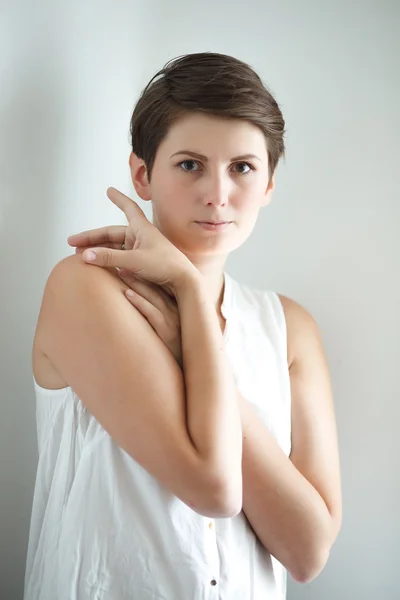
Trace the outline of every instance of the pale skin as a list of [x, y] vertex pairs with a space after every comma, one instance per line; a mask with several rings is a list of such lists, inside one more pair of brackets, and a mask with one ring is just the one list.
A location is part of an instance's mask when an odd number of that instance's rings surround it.
[[[68, 279], [91, 279], [86, 294], [92, 294], [91, 315], [95, 301], [118, 303], [120, 318], [115, 326], [126, 350], [131, 350], [131, 366], [145, 354], [157, 361], [157, 370], [172, 379], [170, 395], [181, 395], [175, 418], [179, 418], [183, 392], [180, 365], [193, 385], [186, 399], [193, 416], [191, 436], [197, 452], [192, 456], [189, 445], [168, 451], [183, 471], [196, 466], [200, 485], [192, 481], [192, 488], [204, 491], [205, 475], [213, 463], [212, 490], [217, 480], [219, 493], [211, 501], [203, 502], [203, 515], [233, 516], [242, 508], [261, 543], [283, 564], [297, 581], [310, 581], [322, 570], [341, 525], [341, 492], [338, 447], [330, 377], [318, 327], [310, 314], [293, 300], [280, 295], [286, 318], [288, 341], [288, 362], [292, 400], [292, 451], [288, 459], [249, 404], [236, 390], [226, 362], [221, 359], [223, 320], [220, 310], [223, 269], [228, 254], [248, 237], [255, 223], [259, 209], [269, 203], [275, 178], [268, 179], [268, 159], [262, 134], [247, 123], [235, 123], [198, 115], [191, 116], [175, 126], [158, 151], [152, 177], [149, 182], [143, 161], [131, 154], [130, 161], [132, 179], [137, 193], [144, 200], [153, 200], [154, 226], [182, 253], [176, 255], [166, 245], [161, 253], [163, 265], [167, 254], [170, 258], [168, 273], [134, 276], [134, 235], [127, 235], [129, 228], [115, 226], [83, 233], [69, 239], [70, 244], [77, 247], [77, 256], [69, 257], [53, 276], [58, 286]], [[81, 386], [83, 398], [86, 392], [84, 380], [98, 378], [98, 361], [120, 370], [118, 384], [122, 388], [120, 363], [126, 359], [109, 329], [107, 336], [109, 353], [97, 358], [96, 364], [85, 363], [85, 374], [79, 375], [79, 364], [68, 364], [68, 352], [61, 353], [51, 342], [50, 328], [57, 323], [45, 294], [34, 346], [34, 371], [39, 383], [45, 387]], [[148, 456], [142, 447], [130, 448], [127, 440], [132, 433], [126, 424], [131, 406], [121, 412], [119, 421], [112, 406], [98, 405], [94, 393], [87, 402], [104, 427], [140, 462], [145, 463], [154, 475], [159, 456]], [[102, 328], [96, 321], [92, 332], [86, 329], [87, 313], [71, 335], [72, 318], [60, 334], [69, 348], [86, 347], [80, 356], [81, 365], [88, 351], [97, 356], [99, 340], [90, 338]], [[193, 221], [214, 218], [229, 219], [235, 223], [231, 231], [218, 233], [201, 230]], [[164, 483], [195, 509], [199, 498], [179, 489], [170, 469]], [[229, 417], [231, 425], [230, 456], [222, 451], [227, 445], [217, 429], [222, 415]], [[127, 204], [135, 202], [113, 190], [108, 196], [134, 221], [138, 216]], [[192, 392], [204, 378], [206, 367], [214, 369], [214, 383], [196, 399]], [[237, 168], [230, 158], [250, 153], [259, 157], [250, 161], [255, 171]], [[82, 252], [89, 246], [97, 249], [96, 269], [84, 263]], [[170, 156], [183, 148], [206, 156], [207, 162], [184, 153], [171, 162]], [[137, 329], [147, 340], [139, 349], [129, 345]], [[184, 173], [175, 166], [176, 160], [192, 161], [185, 164], [196, 168]], [[171, 422], [155, 423], [149, 417], [149, 424], [159, 428], [157, 434]], [[49, 285], [47, 295], [56, 295], [59, 287]], [[202, 420], [202, 430], [193, 426], [200, 416]], [[204, 413], [205, 397], [212, 400]], [[124, 267], [127, 272], [118, 274], [115, 267]], [[125, 294], [130, 289], [136, 292], [132, 299]], [[227, 471], [230, 484], [220, 476]], [[142, 376], [141, 384], [145, 387], [150, 382]], [[132, 330], [125, 325], [129, 320], [135, 325]], [[128, 251], [119, 250], [125, 241]], [[69, 296], [66, 308], [75, 300]], [[190, 342], [196, 340], [194, 353]]]

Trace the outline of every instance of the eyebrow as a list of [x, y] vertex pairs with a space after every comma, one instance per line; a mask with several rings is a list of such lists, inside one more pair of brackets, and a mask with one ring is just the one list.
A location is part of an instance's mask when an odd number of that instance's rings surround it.
[[[170, 156], [170, 158], [174, 157], [174, 156], [182, 154], [189, 155], [204, 161], [204, 162], [208, 162], [208, 158], [205, 156], [201, 154], [188, 150], [182, 150], [177, 152]], [[245, 154], [243, 155], [238, 156], [231, 158], [231, 162], [242, 160], [252, 159], [256, 159], [262, 162], [262, 161], [257, 155], [251, 154]]]

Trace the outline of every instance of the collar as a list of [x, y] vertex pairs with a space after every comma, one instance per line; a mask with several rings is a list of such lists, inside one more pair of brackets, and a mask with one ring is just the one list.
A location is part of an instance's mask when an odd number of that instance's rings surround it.
[[224, 275], [224, 290], [222, 302], [221, 307], [221, 312], [224, 318], [228, 319], [232, 312], [232, 289], [233, 281], [229, 274], [225, 270]]

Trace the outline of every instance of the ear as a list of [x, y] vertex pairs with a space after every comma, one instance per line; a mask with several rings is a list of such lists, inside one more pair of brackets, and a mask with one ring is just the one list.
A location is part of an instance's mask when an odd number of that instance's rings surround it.
[[272, 198], [272, 193], [275, 187], [275, 173], [273, 173], [268, 184], [261, 206], [266, 206], [271, 202]]
[[134, 186], [135, 190], [139, 197], [143, 200], [151, 200], [151, 191], [149, 182], [148, 177], [147, 167], [143, 159], [140, 159], [135, 153], [131, 152], [129, 159], [129, 166], [130, 166], [132, 182]]

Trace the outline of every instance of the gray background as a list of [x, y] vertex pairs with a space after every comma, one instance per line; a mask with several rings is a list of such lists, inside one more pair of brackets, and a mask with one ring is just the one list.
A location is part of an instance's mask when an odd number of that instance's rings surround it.
[[251, 239], [228, 259], [228, 272], [245, 283], [282, 292], [308, 307], [321, 328], [332, 375], [339, 431], [344, 507], [343, 527], [324, 572], [311, 584], [302, 585], [289, 581], [289, 600], [396, 600], [400, 595], [395, 556], [399, 554], [399, 403], [398, 380], [400, 205], [396, 179], [400, 169], [399, 136], [399, 2], [296, 2], [260, 2], [105, 1], [0, 4], [0, 282], [1, 353], [0, 358], [0, 599], [15, 600], [22, 598], [26, 548], [37, 457], [34, 400], [30, 359], [33, 335], [45, 281], [53, 264], [71, 252], [65, 240], [70, 233], [124, 220], [104, 194], [109, 185], [135, 197], [128, 170], [128, 134], [130, 114], [140, 89], [167, 60], [183, 53], [209, 50], [232, 54], [252, 64], [275, 94], [287, 123], [287, 160], [279, 166], [273, 203], [262, 211]]

